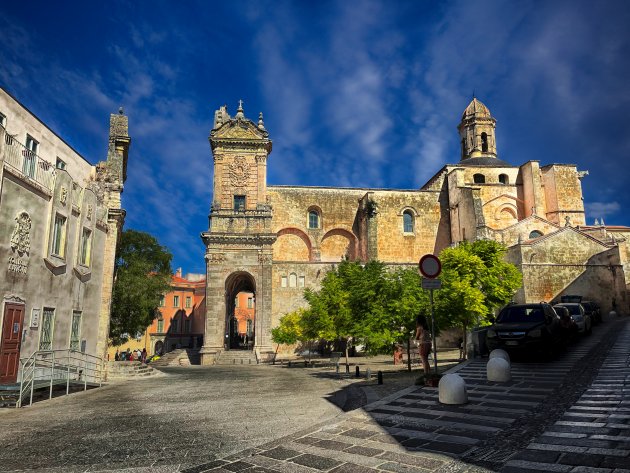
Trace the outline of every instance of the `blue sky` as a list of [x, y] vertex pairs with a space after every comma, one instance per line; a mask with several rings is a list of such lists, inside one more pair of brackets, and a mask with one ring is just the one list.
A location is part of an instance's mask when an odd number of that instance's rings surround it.
[[588, 224], [603, 216], [607, 224], [630, 224], [626, 211], [630, 204], [628, 161], [630, 157], [630, 27], [630, 1], [345, 1], [121, 2], [3, 2], [0, 13], [3, 41], [0, 50], [0, 83], [93, 163], [105, 158], [108, 116], [122, 105], [129, 116], [132, 141], [123, 205], [127, 210], [126, 227], [151, 232], [174, 253], [173, 266], [188, 272], [204, 272], [203, 249], [199, 234], [207, 228], [212, 178], [212, 162], [208, 139], [215, 109], [226, 103], [231, 115], [242, 98], [247, 117], [256, 120], [261, 110], [275, 147], [268, 164], [269, 184], [404, 188], [417, 188], [444, 165], [460, 159], [456, 126], [473, 92], [496, 116], [498, 157], [516, 166], [526, 161], [573, 163], [590, 174], [583, 182]]

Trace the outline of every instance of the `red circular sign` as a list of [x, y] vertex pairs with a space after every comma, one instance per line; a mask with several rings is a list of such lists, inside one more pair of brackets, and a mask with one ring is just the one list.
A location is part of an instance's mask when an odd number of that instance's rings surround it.
[[437, 277], [441, 272], [441, 263], [438, 257], [431, 254], [427, 254], [422, 257], [419, 262], [419, 269], [421, 273], [424, 277], [432, 279]]

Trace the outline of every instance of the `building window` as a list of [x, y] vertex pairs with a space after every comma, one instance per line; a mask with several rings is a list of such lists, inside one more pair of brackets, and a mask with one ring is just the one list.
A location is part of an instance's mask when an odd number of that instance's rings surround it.
[[234, 304], [235, 304], [235, 308], [239, 308], [239, 300], [238, 295], [235, 299]]
[[242, 195], [235, 195], [234, 198], [234, 209], [236, 210], [243, 211], [245, 210], [246, 200], [246, 196]]
[[251, 319], [247, 319], [246, 328], [247, 337], [250, 338], [252, 337], [253, 331], [253, 322]]
[[192, 302], [192, 298], [190, 296], [186, 296], [185, 305], [186, 308], [191, 308]]
[[30, 178], [34, 178], [35, 174], [35, 168], [36, 156], [38, 148], [39, 143], [27, 134], [25, 149], [23, 150], [23, 154], [24, 158], [22, 172]]
[[298, 287], [305, 287], [305, 276], [300, 276], [298, 280]]
[[481, 136], [482, 152], [488, 152], [488, 138], [486, 133], [484, 132], [480, 134], [482, 135]]
[[179, 319], [177, 318], [173, 318], [171, 321], [171, 332], [174, 333], [178, 333], [179, 331]]
[[508, 185], [509, 183], [509, 177], [505, 174], [500, 174], [499, 177], [499, 182], [504, 185]]
[[39, 345], [39, 350], [51, 350], [52, 348], [53, 337], [54, 327], [54, 314], [55, 310], [52, 308], [44, 308], [42, 317], [40, 338]]
[[56, 159], [56, 168], [59, 169], [64, 170], [66, 169], [66, 165], [65, 161], [64, 161], [58, 157]]
[[92, 233], [90, 229], [84, 228], [82, 234], [81, 244], [80, 251], [80, 256], [79, 260], [80, 264], [86, 266], [90, 266], [91, 258], [91, 233]]
[[475, 174], [474, 173], [473, 178], [474, 183], [485, 183], [485, 176], [482, 174]]
[[403, 232], [406, 233], [413, 233], [414, 229], [414, 221], [412, 212], [408, 210], [407, 210], [403, 212]]
[[73, 311], [72, 323], [71, 328], [70, 343], [69, 348], [73, 350], [79, 350], [80, 346], [81, 317], [82, 313], [79, 311]]
[[65, 257], [66, 226], [66, 217], [56, 213], [54, 223], [52, 241], [51, 253], [56, 256], [63, 258]]
[[190, 319], [186, 319], [184, 325], [184, 329], [185, 333], [190, 333], [191, 331], [191, 321]]
[[164, 321], [161, 319], [157, 321], [157, 333], [163, 333]]
[[253, 307], [253, 297], [248, 297], [247, 303], [247, 307], [248, 309], [252, 309]]
[[160, 307], [164, 307], [165, 305], [165, 296], [163, 295], [160, 296], [159, 305]]
[[461, 144], [461, 153], [462, 159], [464, 159], [466, 155], [466, 148], [465, 141], [466, 140], [462, 139]]
[[4, 128], [6, 128], [6, 116], [4, 114], [0, 113], [0, 126]]
[[320, 224], [319, 220], [320, 220], [319, 214], [317, 211], [311, 210], [308, 214], [308, 228], [311, 229], [316, 229], [320, 228]]
[[282, 276], [281, 279], [281, 287], [287, 287], [287, 276]]
[[180, 296], [177, 295], [173, 296], [173, 306], [175, 307], [179, 307], [180, 302], [179, 297]]
[[296, 287], [297, 285], [297, 277], [295, 273], [291, 273], [289, 276], [289, 286], [292, 287]]
[[532, 230], [529, 235], [529, 239], [534, 239], [543, 236], [543, 233], [537, 230]]

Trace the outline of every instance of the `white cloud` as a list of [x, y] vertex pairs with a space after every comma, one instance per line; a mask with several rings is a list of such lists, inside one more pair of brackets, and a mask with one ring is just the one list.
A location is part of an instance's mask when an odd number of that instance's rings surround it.
[[591, 202], [585, 204], [585, 209], [588, 217], [594, 219], [598, 219], [607, 218], [616, 214], [621, 210], [621, 205], [615, 201], [610, 202]]

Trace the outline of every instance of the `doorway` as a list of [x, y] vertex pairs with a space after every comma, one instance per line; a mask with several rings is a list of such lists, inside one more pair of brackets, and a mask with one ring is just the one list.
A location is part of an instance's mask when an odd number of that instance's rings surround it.
[[16, 382], [19, 368], [19, 363], [24, 313], [24, 306], [10, 303], [6, 303], [4, 307], [4, 316], [2, 332], [2, 337], [0, 341], [0, 384], [10, 384]]
[[255, 318], [256, 314], [255, 299], [255, 285], [253, 277], [249, 274], [244, 272], [239, 272], [231, 275], [226, 282], [226, 318], [225, 349], [230, 350], [253, 350], [255, 339]]

